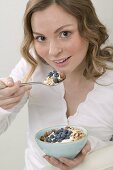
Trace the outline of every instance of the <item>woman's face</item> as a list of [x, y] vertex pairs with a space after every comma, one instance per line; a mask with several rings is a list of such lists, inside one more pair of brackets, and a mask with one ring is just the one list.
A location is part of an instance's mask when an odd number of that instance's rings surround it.
[[88, 43], [84, 38], [80, 36], [78, 29], [78, 26], [77, 19], [73, 16], [66, 12], [59, 6], [55, 4], [50, 6], [46, 9], [42, 11], [38, 11], [33, 14], [32, 17], [31, 22], [34, 40], [34, 45], [38, 55], [43, 59], [50, 65], [58, 71], [62, 71], [66, 73], [70, 73], [74, 71], [83, 67], [84, 63], [84, 59], [86, 55], [88, 47]]

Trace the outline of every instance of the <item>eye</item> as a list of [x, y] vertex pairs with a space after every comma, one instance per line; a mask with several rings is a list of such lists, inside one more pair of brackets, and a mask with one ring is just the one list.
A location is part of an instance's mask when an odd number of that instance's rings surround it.
[[60, 35], [61, 37], [62, 38], [66, 38], [70, 36], [71, 34], [71, 32], [69, 31], [63, 31], [63, 33], [62, 31]]
[[36, 36], [38, 37], [33, 37], [39, 42], [44, 42], [46, 39], [46, 37], [42, 36]]

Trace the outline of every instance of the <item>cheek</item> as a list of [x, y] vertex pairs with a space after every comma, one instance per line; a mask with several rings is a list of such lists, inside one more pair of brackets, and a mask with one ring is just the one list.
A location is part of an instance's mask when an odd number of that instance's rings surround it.
[[79, 40], [75, 39], [75, 41], [73, 40], [69, 45], [69, 49], [68, 47], [69, 51], [73, 54], [72, 55], [76, 54], [75, 55], [77, 54], [78, 56], [81, 55], [86, 55], [88, 48], [88, 44], [89, 44], [86, 40], [82, 39], [77, 39]]
[[34, 47], [37, 53], [41, 58], [46, 59], [48, 55], [48, 49], [41, 45], [39, 45], [36, 43], [34, 43]]

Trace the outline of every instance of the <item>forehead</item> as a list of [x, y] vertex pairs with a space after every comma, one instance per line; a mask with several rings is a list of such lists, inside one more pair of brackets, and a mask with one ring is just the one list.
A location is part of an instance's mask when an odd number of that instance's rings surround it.
[[65, 25], [69, 25], [67, 24], [71, 25], [74, 24], [72, 25], [77, 25], [77, 21], [76, 17], [73, 16], [67, 12], [61, 7], [55, 4], [54, 4], [50, 6], [44, 10], [35, 12], [32, 16], [31, 21], [32, 28], [36, 30], [37, 28], [42, 30], [42, 29], [46, 28], [45, 27], [50, 29], [51, 26], [51, 30], [53, 27], [59, 27]]

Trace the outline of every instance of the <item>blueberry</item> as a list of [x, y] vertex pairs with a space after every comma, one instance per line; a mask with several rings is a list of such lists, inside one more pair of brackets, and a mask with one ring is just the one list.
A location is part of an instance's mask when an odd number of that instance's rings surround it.
[[62, 133], [61, 135], [61, 139], [65, 139], [66, 136], [65, 133]]
[[57, 136], [58, 140], [59, 139], [61, 138], [61, 134], [60, 132]]
[[71, 136], [66, 136], [65, 139], [69, 139], [70, 137]]
[[64, 131], [64, 128], [59, 129], [62, 131]]
[[51, 141], [55, 143], [56, 141], [57, 143], [57, 139], [55, 138]]
[[63, 132], [62, 130], [62, 135], [66, 135], [64, 130]]
[[60, 139], [60, 138], [57, 134], [55, 137], [56, 140]]
[[65, 128], [65, 134], [69, 133], [68, 132], [67, 128], [66, 130]]
[[57, 73], [54, 73], [54, 77], [59, 77], [59, 73], [55, 72]]
[[54, 135], [52, 135], [51, 134], [50, 139], [53, 139], [54, 137]]
[[48, 136], [46, 139], [46, 142], [50, 142], [51, 143], [52, 142], [50, 138]]
[[53, 76], [53, 72], [49, 72], [48, 77], [52, 77]]

